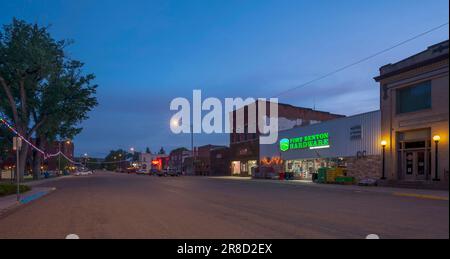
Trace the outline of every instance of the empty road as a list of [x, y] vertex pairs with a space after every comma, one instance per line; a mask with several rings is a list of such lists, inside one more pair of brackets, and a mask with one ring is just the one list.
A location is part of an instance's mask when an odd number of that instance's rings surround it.
[[68, 178], [42, 184], [41, 186], [56, 187], [56, 191], [42, 198], [8, 213], [0, 216], [0, 238], [64, 238], [69, 234], [75, 234], [82, 238], [359, 238], [364, 238], [369, 234], [376, 234], [383, 238], [449, 238], [449, 202], [444, 201], [395, 196], [383, 193], [349, 191], [338, 188], [326, 188], [314, 186], [276, 184], [268, 182], [221, 179], [214, 179], [203, 177], [155, 177], [102, 172], [92, 176]]

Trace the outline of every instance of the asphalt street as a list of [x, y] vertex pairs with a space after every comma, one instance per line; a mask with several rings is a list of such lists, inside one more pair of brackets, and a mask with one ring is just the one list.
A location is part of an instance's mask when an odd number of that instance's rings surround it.
[[323, 188], [315, 186], [275, 184], [271, 182], [257, 181], [240, 181], [202, 177], [167, 177], [145, 176], [103, 172], [90, 176], [69, 178], [40, 184], [39, 187], [56, 187], [55, 192], [0, 216], [0, 238], [64, 238], [70, 234], [75, 234], [82, 238], [353, 238], [362, 239], [371, 233], [383, 238], [449, 238], [449, 201], [422, 199], [411, 197], [400, 197], [384, 193], [368, 192], [359, 192], [337, 188]]

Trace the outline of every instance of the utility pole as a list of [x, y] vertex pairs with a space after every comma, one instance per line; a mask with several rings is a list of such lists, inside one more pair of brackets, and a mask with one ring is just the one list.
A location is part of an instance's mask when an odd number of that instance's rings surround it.
[[16, 152], [16, 181], [17, 185], [16, 194], [16, 199], [19, 204], [20, 200], [20, 176], [19, 155], [22, 144], [22, 139], [18, 137], [14, 137], [13, 142], [13, 150], [17, 151]]
[[59, 140], [58, 147], [59, 145], [58, 160], [58, 174], [61, 175], [61, 140]]
[[194, 141], [194, 137], [193, 126], [191, 123], [190, 127], [191, 135], [191, 143], [192, 159], [192, 174], [195, 175], [195, 160], [194, 162], [195, 158]]

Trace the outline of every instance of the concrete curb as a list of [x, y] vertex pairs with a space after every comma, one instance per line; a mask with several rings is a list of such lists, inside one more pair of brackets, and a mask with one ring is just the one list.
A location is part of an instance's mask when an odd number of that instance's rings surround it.
[[[15, 195], [11, 195], [4, 197], [2, 197], [4, 205], [4, 207], [0, 207], [0, 218], [4, 217], [10, 214], [20, 208], [35, 201], [44, 197], [50, 194], [56, 190], [57, 189], [53, 187], [49, 188], [51, 187], [47, 188], [36, 188], [33, 192], [33, 190], [29, 192], [31, 193], [26, 194], [26, 193], [22, 195], [20, 202], [16, 202], [16, 197]], [[9, 202], [4, 200], [9, 199]]]
[[322, 184], [316, 184], [311, 182], [297, 181], [295, 180], [291, 181], [263, 179], [252, 179], [248, 177], [231, 177], [228, 176], [224, 177], [208, 177], [212, 179], [222, 180], [252, 182], [268, 183], [273, 184], [285, 185], [314, 188], [320, 188], [332, 190], [338, 190], [354, 192], [367, 193], [374, 193], [391, 195], [401, 197], [406, 197], [432, 200], [449, 201], [449, 192], [442, 190], [409, 189], [402, 188], [388, 187], [380, 187], [372, 186], [368, 187], [353, 185], [344, 185]]
[[34, 186], [42, 184], [48, 183], [65, 179], [69, 179], [75, 177], [72, 175], [68, 175], [66, 176], [61, 176], [48, 179], [43, 179], [26, 182], [21, 183], [28, 186]]

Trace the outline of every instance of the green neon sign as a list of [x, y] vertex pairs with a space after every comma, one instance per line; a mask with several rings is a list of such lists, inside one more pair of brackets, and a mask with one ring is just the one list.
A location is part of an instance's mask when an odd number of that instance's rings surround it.
[[284, 152], [290, 150], [303, 149], [307, 149], [307, 148], [311, 149], [328, 148], [330, 147], [329, 138], [329, 134], [328, 132], [324, 132], [324, 133], [309, 135], [290, 139], [286, 138], [280, 140], [279, 145], [280, 150]]

